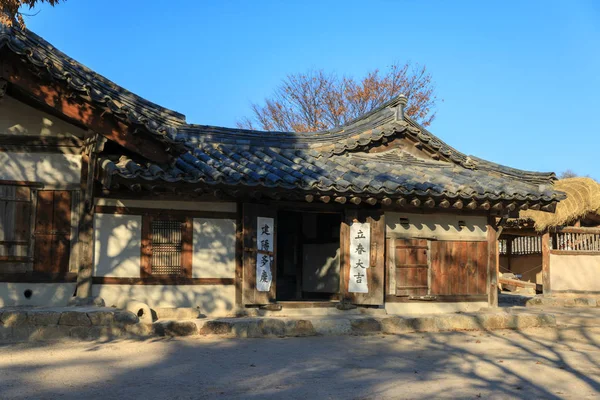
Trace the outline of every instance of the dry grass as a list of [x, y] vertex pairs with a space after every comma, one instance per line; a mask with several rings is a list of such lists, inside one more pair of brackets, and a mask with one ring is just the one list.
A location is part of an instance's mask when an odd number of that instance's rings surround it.
[[558, 203], [555, 213], [551, 213], [529, 210], [520, 212], [520, 218], [527, 218], [535, 221], [535, 230], [542, 231], [549, 227], [554, 227], [568, 224], [590, 213], [600, 214], [600, 184], [590, 178], [567, 178], [555, 182], [554, 187], [557, 191], [566, 192], [567, 198]]

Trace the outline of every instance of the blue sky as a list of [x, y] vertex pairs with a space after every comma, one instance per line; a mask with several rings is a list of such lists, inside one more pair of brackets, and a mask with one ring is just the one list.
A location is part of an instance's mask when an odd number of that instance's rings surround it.
[[559, 172], [569, 169], [600, 180], [600, 1], [403, 1], [399, 0], [343, 1], [239, 1], [69, 0], [54, 8], [41, 7], [38, 15], [27, 19], [28, 27], [74, 58], [124, 87], [152, 101], [185, 114], [188, 122], [233, 127], [239, 118], [250, 115], [250, 103], [263, 100], [287, 74], [318, 68], [358, 77], [375, 68], [385, 68], [394, 62], [410, 61], [426, 65], [435, 80], [438, 96], [442, 98], [431, 131], [462, 152], [521, 169]]

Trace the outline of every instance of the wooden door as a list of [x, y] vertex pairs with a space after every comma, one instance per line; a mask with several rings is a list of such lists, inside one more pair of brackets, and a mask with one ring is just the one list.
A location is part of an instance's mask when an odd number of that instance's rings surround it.
[[[277, 225], [277, 213], [275, 208], [264, 205], [245, 203], [243, 206], [243, 245], [244, 249], [243, 258], [243, 303], [246, 305], [262, 305], [274, 302], [276, 301], [276, 281]], [[271, 274], [270, 289], [267, 291], [260, 290], [257, 286], [257, 278], [261, 284], [265, 283], [262, 275], [257, 277], [257, 262], [263, 264], [264, 259], [270, 261], [269, 267]], [[259, 226], [259, 220], [264, 221], [271, 218], [272, 225], [265, 233], [265, 225]], [[265, 264], [262, 270], [264, 274], [267, 265]], [[271, 240], [271, 242], [266, 244], [263, 240]], [[264, 238], [259, 242], [258, 237]]]
[[441, 241], [431, 241], [431, 295], [482, 295], [487, 293], [488, 257], [488, 251], [487, 242]]
[[[342, 224], [340, 237], [342, 274], [342, 291], [345, 299], [353, 304], [362, 305], [383, 305], [384, 301], [384, 280], [385, 246], [385, 222], [383, 212], [377, 211], [372, 212], [360, 211], [347, 211], [345, 220]], [[351, 227], [353, 223], [368, 223], [370, 227], [370, 265], [363, 270], [361, 266], [351, 265], [351, 241], [355, 239], [351, 237]], [[368, 293], [360, 293], [352, 292], [350, 288], [349, 280], [357, 275], [357, 274], [363, 271], [366, 278]]]
[[428, 241], [425, 239], [395, 239], [392, 248], [394, 252], [394, 270], [396, 286], [395, 291], [395, 296], [424, 296], [429, 294], [429, 276]]
[[64, 274], [68, 272], [69, 266], [70, 243], [71, 227], [71, 191], [39, 191], [37, 198], [36, 215], [34, 237], [35, 237], [34, 260], [34, 271], [52, 274]]

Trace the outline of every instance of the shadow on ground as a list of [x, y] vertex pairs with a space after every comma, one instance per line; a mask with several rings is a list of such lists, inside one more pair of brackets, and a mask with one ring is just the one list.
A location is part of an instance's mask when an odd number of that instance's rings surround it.
[[525, 331], [457, 332], [396, 335], [294, 338], [282, 339], [155, 339], [143, 341], [118, 341], [99, 343], [26, 344], [0, 347], [0, 398], [147, 398], [187, 399], [218, 398], [263, 399], [268, 398], [302, 399], [469, 398], [593, 398], [600, 392], [600, 327], [594, 326], [564, 326], [557, 329], [538, 328]]

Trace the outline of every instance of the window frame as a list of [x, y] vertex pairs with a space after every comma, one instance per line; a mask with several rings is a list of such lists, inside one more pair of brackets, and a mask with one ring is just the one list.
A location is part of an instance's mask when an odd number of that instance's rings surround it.
[[[142, 222], [141, 265], [140, 276], [143, 278], [151, 278], [161, 280], [172, 280], [192, 278], [193, 227], [193, 221], [191, 217], [186, 217], [175, 215], [164, 215], [142, 215]], [[183, 224], [181, 243], [181, 274], [152, 274], [152, 222], [156, 220], [169, 221], [177, 221]]]

